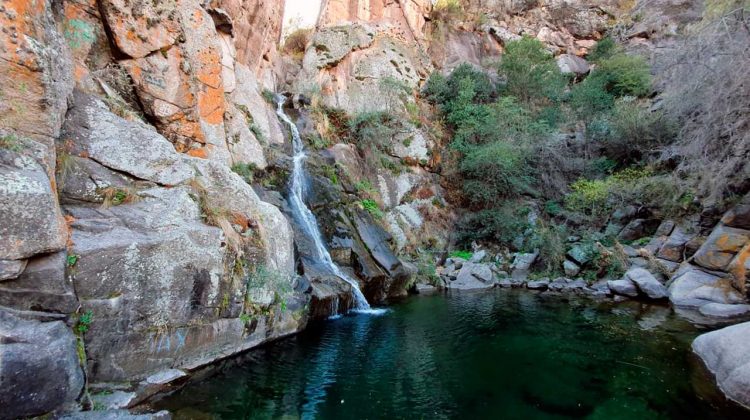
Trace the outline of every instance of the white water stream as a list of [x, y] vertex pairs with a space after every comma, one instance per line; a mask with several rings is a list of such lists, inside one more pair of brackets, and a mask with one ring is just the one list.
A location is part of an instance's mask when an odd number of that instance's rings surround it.
[[304, 167], [304, 162], [307, 156], [297, 127], [285, 113], [283, 107], [286, 98], [280, 95], [277, 98], [277, 108], [276, 112], [279, 118], [287, 124], [292, 135], [294, 157], [293, 158], [293, 170], [290, 185], [289, 201], [294, 217], [313, 241], [316, 260], [322, 264], [333, 274], [342, 279], [351, 285], [355, 304], [354, 311], [368, 313], [381, 313], [385, 311], [372, 309], [361, 291], [358, 282], [348, 276], [333, 262], [330, 254], [325, 245], [315, 217], [311, 210], [306, 205], [303, 199], [304, 189], [307, 182]]

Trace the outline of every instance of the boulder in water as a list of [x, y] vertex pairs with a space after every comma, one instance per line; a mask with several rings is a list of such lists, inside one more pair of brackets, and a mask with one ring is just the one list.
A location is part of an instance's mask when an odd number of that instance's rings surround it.
[[692, 345], [693, 350], [702, 360], [710, 372], [714, 375], [719, 387], [728, 398], [750, 409], [750, 339], [750, 322], [742, 323], [704, 334], [695, 339]]

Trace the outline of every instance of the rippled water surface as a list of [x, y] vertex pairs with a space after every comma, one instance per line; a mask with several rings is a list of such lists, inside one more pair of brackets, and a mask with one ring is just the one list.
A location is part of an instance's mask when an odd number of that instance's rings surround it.
[[384, 316], [353, 315], [312, 326], [302, 334], [253, 351], [223, 366], [213, 377], [190, 385], [155, 404], [155, 408], [172, 410], [176, 419], [315, 418], [339, 419], [362, 418], [400, 418], [532, 419], [561, 418], [630, 419], [672, 418], [677, 419], [710, 418], [720, 415], [694, 393], [695, 375], [689, 361], [689, 343], [700, 332], [672, 315], [668, 308], [629, 303], [614, 305], [514, 291], [499, 290], [485, 293], [411, 298], [392, 307]]

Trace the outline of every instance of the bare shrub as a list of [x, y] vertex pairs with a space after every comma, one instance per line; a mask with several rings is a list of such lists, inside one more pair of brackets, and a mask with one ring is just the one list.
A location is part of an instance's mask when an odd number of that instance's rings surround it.
[[731, 0], [722, 7], [723, 14], [712, 10], [711, 16], [695, 27], [692, 33], [669, 59], [665, 84], [667, 101], [665, 109], [680, 121], [680, 139], [667, 156], [679, 160], [678, 169], [686, 178], [695, 183], [697, 193], [706, 203], [720, 204], [728, 196], [743, 192], [750, 177], [750, 109], [748, 102], [750, 95], [750, 84], [747, 79], [750, 72], [750, 6], [746, 0]]
[[301, 28], [294, 31], [287, 36], [284, 42], [283, 49], [284, 52], [293, 56], [301, 59], [306, 49], [307, 45], [310, 40], [313, 30], [309, 28]]

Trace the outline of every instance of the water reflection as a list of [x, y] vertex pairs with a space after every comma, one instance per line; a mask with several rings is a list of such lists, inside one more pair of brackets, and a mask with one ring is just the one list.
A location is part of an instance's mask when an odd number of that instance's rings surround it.
[[414, 298], [397, 305], [381, 317], [350, 315], [314, 326], [299, 336], [260, 349], [227, 366], [210, 379], [189, 386], [154, 406], [173, 410], [176, 419], [205, 417], [228, 419], [267, 418], [467, 418], [689, 418], [717, 416], [715, 409], [695, 395], [691, 386], [691, 370], [688, 363], [689, 343], [699, 330], [676, 318], [667, 307], [628, 303], [613, 305], [499, 289], [495, 292]]

